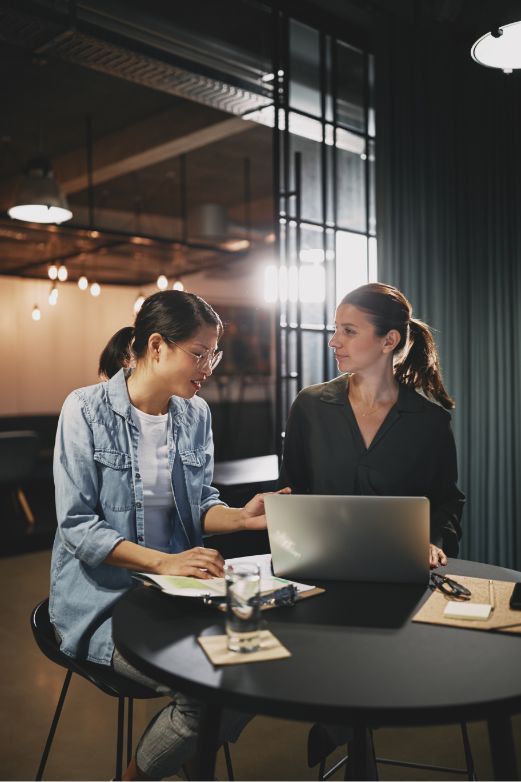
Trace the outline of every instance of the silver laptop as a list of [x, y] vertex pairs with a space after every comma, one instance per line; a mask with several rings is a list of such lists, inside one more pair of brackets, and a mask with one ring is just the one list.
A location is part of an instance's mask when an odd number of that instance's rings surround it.
[[429, 533], [430, 523], [429, 500], [424, 497], [289, 495], [265, 495], [265, 506], [274, 573], [278, 576], [311, 583], [317, 580], [333, 580], [410, 583], [427, 583], [429, 578]]

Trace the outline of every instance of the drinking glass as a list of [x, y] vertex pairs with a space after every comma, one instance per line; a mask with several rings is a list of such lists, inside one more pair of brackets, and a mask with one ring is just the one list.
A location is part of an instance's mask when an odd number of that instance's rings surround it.
[[258, 650], [260, 643], [260, 608], [259, 604], [260, 592], [260, 573], [258, 565], [247, 563], [227, 565], [225, 569], [226, 593], [226, 631], [228, 638], [228, 649], [235, 652], [248, 653]]

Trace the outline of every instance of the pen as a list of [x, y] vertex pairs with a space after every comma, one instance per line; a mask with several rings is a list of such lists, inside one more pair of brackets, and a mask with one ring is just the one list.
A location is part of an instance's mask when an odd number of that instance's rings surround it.
[[495, 596], [494, 583], [492, 579], [489, 579], [488, 585], [489, 587], [489, 602], [491, 606], [491, 611], [493, 611], [495, 607]]

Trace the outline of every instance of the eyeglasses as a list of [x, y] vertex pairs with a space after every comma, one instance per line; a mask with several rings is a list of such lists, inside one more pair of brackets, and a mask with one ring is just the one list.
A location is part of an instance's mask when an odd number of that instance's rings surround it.
[[213, 371], [220, 362], [223, 356], [223, 350], [214, 351], [210, 349], [200, 354], [196, 354], [187, 350], [177, 343], [172, 340], [168, 340], [170, 343], [175, 345], [184, 352], [196, 359], [196, 368], [202, 371], [204, 367], [209, 367]]
[[432, 572], [431, 577], [432, 584], [430, 586], [434, 589], [438, 589], [443, 593], [455, 599], [468, 600], [471, 596], [471, 591], [461, 584], [450, 578]]

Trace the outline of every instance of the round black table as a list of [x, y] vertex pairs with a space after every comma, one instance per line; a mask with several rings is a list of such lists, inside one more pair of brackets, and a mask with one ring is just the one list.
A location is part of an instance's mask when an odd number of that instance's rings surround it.
[[[496, 779], [517, 779], [517, 773], [510, 715], [521, 710], [521, 636], [510, 635], [416, 623], [410, 619], [431, 591], [423, 586], [324, 582], [325, 594], [304, 600], [289, 608], [277, 608], [262, 614], [271, 630], [292, 653], [290, 659], [213, 668], [197, 641], [199, 634], [223, 634], [224, 614], [186, 598], [172, 598], [153, 588], [140, 587], [127, 593], [115, 607], [113, 619], [114, 642], [122, 654], [136, 667], [157, 680], [201, 700], [203, 704], [199, 750], [201, 779], [213, 778], [221, 706], [297, 720], [343, 723], [353, 727], [352, 762], [358, 779], [368, 778], [366, 730], [374, 726], [438, 724], [487, 719]], [[440, 572], [512, 581], [521, 580], [521, 573], [493, 566], [453, 559]]]

